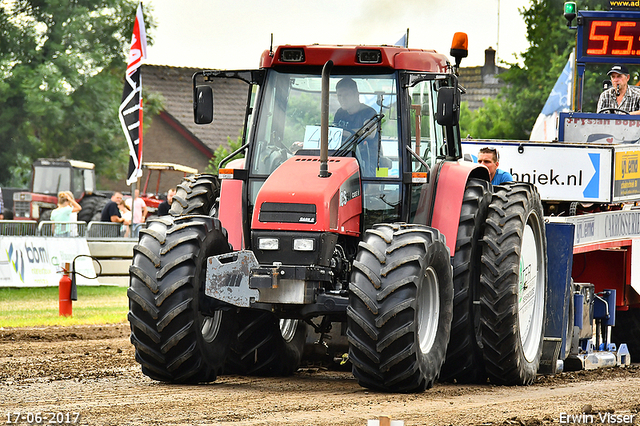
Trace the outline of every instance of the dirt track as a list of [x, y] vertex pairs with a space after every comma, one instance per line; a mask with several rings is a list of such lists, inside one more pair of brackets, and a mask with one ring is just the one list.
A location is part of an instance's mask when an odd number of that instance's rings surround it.
[[[129, 329], [127, 323], [122, 325], [32, 329], [0, 329], [0, 403], [4, 424], [15, 419], [14, 412], [20, 412], [31, 418], [31, 413], [42, 412], [41, 424], [51, 424], [51, 413], [69, 413], [72, 422], [79, 412], [78, 424], [101, 425], [202, 425], [206, 424], [273, 425], [366, 425], [368, 420], [385, 414], [408, 425], [522, 425], [579, 424], [601, 423], [600, 418], [610, 412], [615, 420], [633, 419], [633, 424], [640, 424], [640, 366], [596, 372], [565, 373], [552, 378], [540, 378], [537, 384], [527, 387], [503, 387], [488, 385], [466, 385], [440, 384], [421, 394], [398, 395], [370, 392], [360, 387], [350, 373], [303, 368], [291, 378], [266, 378], [223, 376], [214, 383], [194, 386], [169, 385], [152, 381], [141, 373], [128, 339]], [[577, 419], [564, 416], [579, 416], [584, 410], [590, 415]]]

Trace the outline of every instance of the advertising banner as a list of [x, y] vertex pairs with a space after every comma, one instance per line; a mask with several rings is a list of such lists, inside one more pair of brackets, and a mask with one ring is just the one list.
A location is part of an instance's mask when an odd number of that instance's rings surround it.
[[637, 144], [640, 140], [640, 117], [636, 116], [628, 115], [596, 114], [592, 113], [560, 113], [560, 125], [559, 138], [560, 142], [582, 143], [613, 144]]
[[[62, 275], [62, 270], [66, 262], [72, 264], [77, 255], [90, 255], [86, 238], [27, 237], [1, 236], [0, 241], [0, 287], [36, 287], [57, 286]], [[96, 276], [92, 260], [88, 257], [78, 257], [75, 262], [76, 280], [77, 285], [99, 285], [98, 280], [85, 278], [78, 274], [81, 274], [91, 278]]]
[[517, 143], [504, 141], [462, 141], [463, 153], [471, 157], [476, 162], [478, 151], [484, 147], [496, 148], [500, 152], [499, 168], [511, 173], [516, 181], [532, 183], [536, 186], [543, 201], [611, 202], [613, 147], [600, 146], [592, 147], [557, 144]]
[[621, 146], [616, 148], [615, 152], [614, 177], [614, 198], [617, 200], [636, 199], [640, 198], [640, 172], [637, 167], [640, 161], [640, 147]]

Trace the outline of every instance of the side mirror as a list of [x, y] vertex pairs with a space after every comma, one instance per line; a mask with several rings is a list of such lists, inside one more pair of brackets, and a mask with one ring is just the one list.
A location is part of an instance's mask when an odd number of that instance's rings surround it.
[[210, 124], [213, 120], [213, 89], [209, 86], [197, 86], [194, 95], [193, 105], [194, 109], [194, 120], [196, 124]]
[[438, 124], [445, 126], [453, 126], [457, 125], [459, 121], [460, 105], [460, 95], [458, 89], [455, 87], [441, 87], [438, 91], [436, 118]]

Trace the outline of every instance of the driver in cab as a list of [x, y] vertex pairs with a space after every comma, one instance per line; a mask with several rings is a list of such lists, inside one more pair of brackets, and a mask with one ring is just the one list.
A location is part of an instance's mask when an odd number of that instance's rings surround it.
[[607, 112], [611, 113], [622, 112], [626, 112], [633, 115], [640, 115], [640, 87], [633, 86], [629, 86], [630, 75], [626, 66], [622, 64], [615, 64], [608, 73], [612, 82], [612, 86], [601, 93], [597, 107], [597, 112]]
[[[376, 111], [372, 108], [360, 102], [359, 97], [359, 93], [356, 82], [350, 78], [344, 78], [337, 83], [336, 88], [337, 95], [340, 107], [336, 112], [334, 118], [334, 125], [347, 131], [346, 136], [353, 134], [358, 130], [371, 118], [376, 115]], [[356, 156], [361, 162], [361, 166], [365, 175], [370, 176], [375, 176], [376, 159], [378, 152], [377, 142], [374, 137], [370, 136], [361, 143], [356, 149]]]

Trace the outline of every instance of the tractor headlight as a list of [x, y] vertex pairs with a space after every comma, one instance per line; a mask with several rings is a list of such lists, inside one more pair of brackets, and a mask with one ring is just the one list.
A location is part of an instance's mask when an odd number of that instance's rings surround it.
[[297, 238], [293, 240], [293, 250], [296, 251], [314, 251], [314, 246], [315, 244], [313, 239], [303, 238]]
[[279, 248], [279, 240], [276, 238], [258, 238], [258, 248], [262, 250], [278, 250]]

